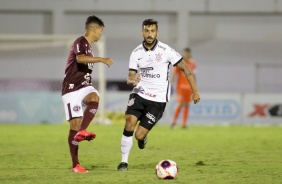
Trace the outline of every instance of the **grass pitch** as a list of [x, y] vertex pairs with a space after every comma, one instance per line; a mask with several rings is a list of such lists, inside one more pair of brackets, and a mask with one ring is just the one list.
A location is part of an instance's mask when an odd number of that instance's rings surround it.
[[[115, 125], [110, 126], [96, 125], [90, 125], [89, 130], [97, 133], [96, 140], [89, 142], [81, 142], [79, 150], [80, 163], [90, 172], [85, 174], [71, 173], [71, 161], [68, 149], [67, 139], [69, 126], [63, 123], [62, 125], [0, 125], [0, 183], [83, 183], [133, 183], [137, 184], [166, 183], [201, 183], [212, 184], [231, 183], [256, 184], [261, 183], [265, 184], [282, 183], [282, 127], [259, 127], [245, 126], [215, 127], [193, 126], [186, 130], [178, 129], [172, 130], [167, 126], [157, 126], [149, 133], [147, 147], [143, 150], [139, 150], [135, 139], [129, 160], [129, 170], [125, 172], [117, 172], [116, 168], [120, 161], [120, 142], [123, 126]], [[164, 181], [158, 180], [155, 174], [155, 166], [161, 159], [171, 159], [177, 162], [179, 169], [179, 173], [176, 179], [172, 181]]]

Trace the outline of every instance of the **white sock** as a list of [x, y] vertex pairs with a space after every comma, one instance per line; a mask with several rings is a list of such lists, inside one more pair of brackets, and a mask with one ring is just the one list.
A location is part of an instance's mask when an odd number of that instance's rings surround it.
[[131, 148], [133, 144], [133, 136], [128, 137], [123, 135], [122, 134], [121, 145], [121, 150], [122, 158], [121, 162], [125, 162], [128, 163], [128, 159]]

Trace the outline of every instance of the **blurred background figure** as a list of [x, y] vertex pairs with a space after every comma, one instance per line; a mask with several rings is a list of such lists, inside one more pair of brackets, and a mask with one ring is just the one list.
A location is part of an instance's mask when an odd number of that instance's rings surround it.
[[[192, 91], [191, 87], [184, 74], [179, 69], [175, 67], [173, 70], [172, 79], [171, 77], [172, 86], [176, 86], [175, 87], [177, 94], [177, 98], [176, 96], [177, 101], [177, 105], [175, 109], [172, 123], [171, 127], [173, 130], [176, 126], [178, 117], [182, 109], [183, 109], [183, 114], [181, 127], [183, 128], [187, 128], [187, 122], [189, 111], [189, 103], [191, 102], [192, 96]], [[189, 48], [185, 48], [182, 55], [185, 62], [192, 72], [195, 79], [196, 67], [196, 63], [191, 57], [191, 49]]]

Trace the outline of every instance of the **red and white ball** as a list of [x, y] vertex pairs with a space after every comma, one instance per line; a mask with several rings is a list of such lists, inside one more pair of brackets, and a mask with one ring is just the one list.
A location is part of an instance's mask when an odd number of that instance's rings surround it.
[[163, 180], [166, 179], [175, 179], [178, 173], [178, 168], [176, 162], [168, 159], [167, 160], [163, 160], [159, 162], [156, 166], [156, 174], [158, 178]]

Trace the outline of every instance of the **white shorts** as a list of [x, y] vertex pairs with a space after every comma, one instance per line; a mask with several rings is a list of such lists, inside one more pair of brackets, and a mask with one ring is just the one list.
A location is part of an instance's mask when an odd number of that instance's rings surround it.
[[66, 118], [68, 121], [73, 118], [78, 117], [82, 117], [83, 115], [83, 106], [85, 106], [82, 101], [83, 101], [84, 97], [93, 92], [97, 93], [97, 95], [99, 95], [98, 91], [92, 86], [88, 86], [72, 92], [66, 94], [62, 96], [63, 104], [64, 102], [64, 107]]

